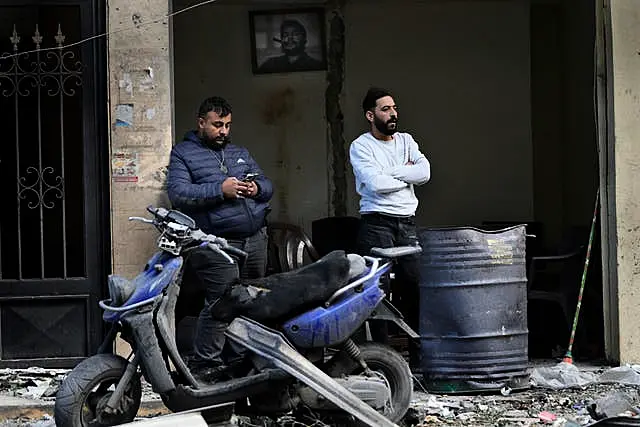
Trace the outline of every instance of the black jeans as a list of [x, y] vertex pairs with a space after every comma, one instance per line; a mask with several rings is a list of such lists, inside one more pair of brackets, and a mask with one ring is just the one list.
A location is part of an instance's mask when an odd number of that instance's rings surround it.
[[[417, 230], [414, 217], [396, 217], [375, 213], [362, 215], [360, 220], [357, 244], [358, 252], [362, 255], [370, 255], [371, 248], [376, 247], [384, 248], [408, 245], [412, 246], [418, 244]], [[391, 290], [393, 303], [400, 310], [409, 326], [418, 332], [419, 314], [419, 283], [420, 279], [419, 264], [419, 254], [398, 258], [393, 270], [395, 277]], [[382, 342], [388, 342], [386, 322], [376, 322], [378, 325], [371, 324], [373, 338]], [[385, 293], [389, 294], [388, 287]], [[387, 287], [383, 283], [383, 288]]]
[[197, 282], [197, 286], [205, 291], [205, 304], [199, 315], [196, 328], [194, 343], [193, 364], [211, 365], [223, 363], [222, 354], [225, 342], [224, 332], [228, 324], [215, 318], [215, 312], [212, 313], [211, 307], [238, 278], [247, 279], [254, 279], [264, 277], [267, 263], [267, 235], [266, 226], [252, 236], [245, 239], [237, 240], [227, 239], [229, 244], [248, 253], [248, 257], [244, 265], [238, 266], [238, 262], [231, 264], [221, 255], [207, 248], [196, 249], [189, 256], [185, 267]]

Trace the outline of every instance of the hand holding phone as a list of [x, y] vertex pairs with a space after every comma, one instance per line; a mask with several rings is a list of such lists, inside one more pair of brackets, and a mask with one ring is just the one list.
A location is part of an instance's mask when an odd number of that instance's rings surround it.
[[248, 173], [243, 179], [244, 182], [252, 182], [257, 178], [259, 174], [255, 173]]

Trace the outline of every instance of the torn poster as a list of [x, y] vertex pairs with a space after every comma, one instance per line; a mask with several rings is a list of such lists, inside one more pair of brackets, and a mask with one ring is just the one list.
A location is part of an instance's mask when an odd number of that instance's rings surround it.
[[125, 126], [123, 127], [128, 127], [133, 125], [133, 104], [118, 104], [115, 108], [115, 126], [120, 127]]
[[120, 152], [114, 152], [112, 156], [112, 180], [115, 182], [138, 182], [139, 161], [137, 152], [126, 152], [122, 151]]

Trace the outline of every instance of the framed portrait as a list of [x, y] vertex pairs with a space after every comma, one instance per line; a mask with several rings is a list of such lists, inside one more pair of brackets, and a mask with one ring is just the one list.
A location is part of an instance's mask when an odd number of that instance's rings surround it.
[[252, 67], [254, 74], [284, 73], [326, 70], [325, 23], [325, 12], [323, 8], [304, 8], [300, 9], [249, 11], [251, 38], [251, 45]]

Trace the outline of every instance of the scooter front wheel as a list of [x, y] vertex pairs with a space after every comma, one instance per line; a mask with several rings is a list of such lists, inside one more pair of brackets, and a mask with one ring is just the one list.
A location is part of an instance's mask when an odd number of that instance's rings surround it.
[[140, 405], [141, 399], [141, 384], [139, 375], [134, 375], [117, 407], [112, 411], [105, 411], [106, 405], [120, 379], [123, 375], [128, 363], [124, 358], [111, 354], [98, 354], [83, 361], [74, 368], [64, 380], [56, 396], [54, 416], [57, 427], [86, 427], [93, 426], [100, 427], [117, 425], [133, 421]]

